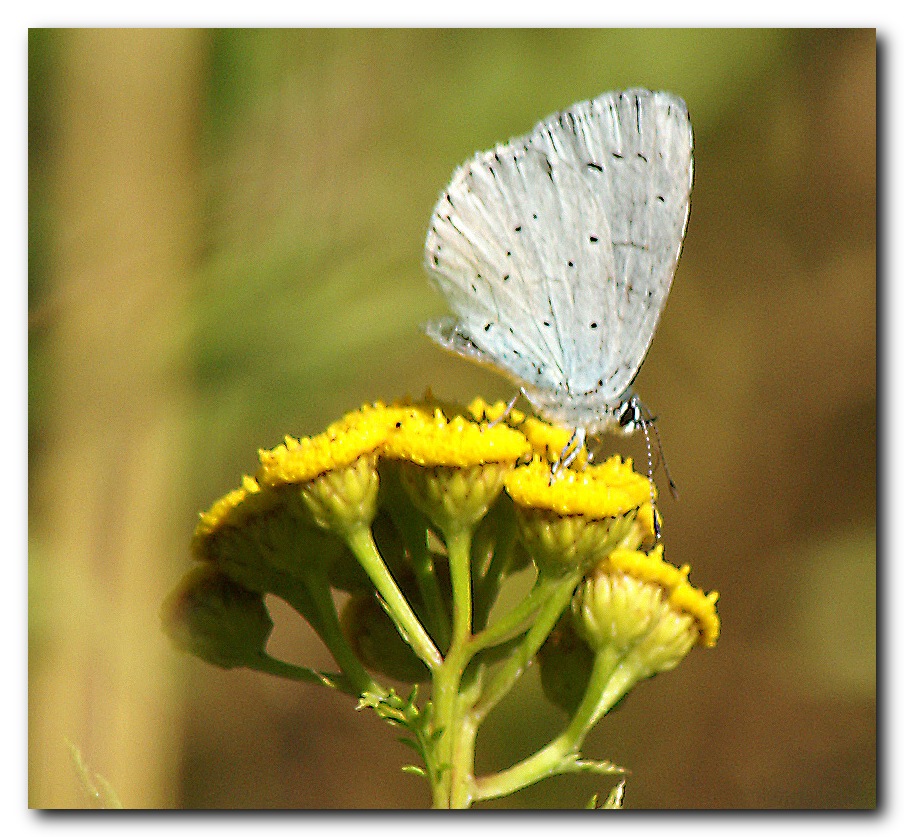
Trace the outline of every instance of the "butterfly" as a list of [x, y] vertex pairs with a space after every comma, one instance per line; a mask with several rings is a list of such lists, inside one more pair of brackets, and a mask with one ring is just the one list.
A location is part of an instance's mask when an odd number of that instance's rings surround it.
[[434, 209], [426, 239], [425, 263], [429, 276], [455, 314], [426, 324], [426, 333], [444, 349], [499, 370], [511, 378], [540, 415], [574, 431], [559, 463], [569, 465], [590, 435], [613, 431], [628, 434], [652, 423], [631, 386], [647, 353], [675, 273], [688, 220], [693, 177], [692, 130], [686, 104], [676, 95], [637, 88], [600, 95], [540, 121], [530, 133], [477, 154], [457, 169]]

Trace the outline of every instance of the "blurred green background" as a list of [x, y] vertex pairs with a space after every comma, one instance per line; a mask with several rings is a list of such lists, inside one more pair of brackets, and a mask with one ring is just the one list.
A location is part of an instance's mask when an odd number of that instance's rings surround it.
[[[292, 434], [313, 433], [365, 401], [421, 394], [428, 386], [444, 398], [509, 398], [510, 383], [432, 347], [417, 326], [444, 309], [420, 267], [431, 207], [458, 163], [580, 99], [632, 84], [673, 91], [686, 98], [694, 125], [696, 178], [685, 248], [670, 299], [636, 388], [656, 415], [681, 500], [662, 500], [668, 559], [693, 565], [692, 582], [719, 591], [724, 634], [715, 650], [695, 650], [677, 670], [640, 686], [588, 739], [586, 752], [630, 767], [626, 804], [632, 808], [863, 808], [876, 804], [876, 36], [873, 30], [411, 30], [31, 30], [29, 38], [29, 662], [30, 806], [82, 806], [64, 742], [68, 737], [130, 807], [418, 808], [430, 804], [425, 783], [398, 770], [410, 757], [391, 730], [341, 696], [243, 671], [224, 672], [173, 652], [157, 627], [158, 604], [189, 564], [188, 543], [198, 513], [256, 468], [256, 451]], [[477, 744], [481, 770], [501, 768], [544, 744], [563, 724], [530, 671], [522, 688], [493, 715]], [[302, 621], [275, 603], [272, 649], [289, 659], [329, 668], [329, 658]], [[601, 788], [591, 776], [541, 784], [493, 807], [578, 807]], [[612, 442], [611, 449], [643, 457], [642, 441]]]

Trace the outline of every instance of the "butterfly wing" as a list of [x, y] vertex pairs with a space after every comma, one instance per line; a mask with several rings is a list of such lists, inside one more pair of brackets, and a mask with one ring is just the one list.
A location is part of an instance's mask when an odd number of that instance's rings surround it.
[[427, 326], [428, 334], [446, 348], [480, 362], [489, 360], [523, 384], [542, 390], [567, 395], [576, 344], [573, 332], [577, 320], [586, 320], [587, 330], [602, 322], [603, 302], [583, 276], [614, 278], [614, 260], [605, 209], [582, 172], [543, 150], [529, 147], [523, 138], [477, 155], [459, 169], [434, 210], [426, 243], [427, 271], [457, 316], [455, 322], [444, 319]]
[[561, 158], [586, 175], [589, 186], [603, 203], [610, 230], [614, 262], [614, 281], [584, 277], [595, 287], [606, 313], [605, 328], [599, 335], [575, 329], [576, 345], [564, 373], [578, 392], [604, 381], [598, 395], [608, 404], [617, 404], [635, 377], [645, 357], [668, 294], [680, 252], [688, 218], [692, 176], [692, 131], [685, 102], [672, 94], [634, 89], [621, 92], [607, 93], [541, 122], [528, 138], [528, 144]]

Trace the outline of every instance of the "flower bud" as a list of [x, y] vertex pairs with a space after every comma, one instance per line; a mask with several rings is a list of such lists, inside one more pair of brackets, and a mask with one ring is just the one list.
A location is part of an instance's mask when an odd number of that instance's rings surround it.
[[410, 646], [403, 640], [396, 627], [374, 595], [355, 595], [346, 603], [340, 619], [343, 632], [358, 658], [366, 668], [382, 673], [398, 681], [409, 683], [426, 682], [430, 676], [428, 668], [416, 655]]
[[265, 655], [265, 649], [273, 624], [261, 594], [252, 592], [233, 581], [211, 564], [204, 563], [195, 566], [187, 573], [165, 600], [161, 609], [163, 628], [177, 647], [215, 665], [225, 668], [245, 666], [252, 667]]
[[596, 566], [576, 591], [572, 604], [575, 629], [595, 653], [613, 652], [622, 658], [638, 680], [675, 667], [695, 644], [714, 646], [719, 634], [719, 620], [715, 608], [717, 593], [704, 594], [687, 583], [689, 567], [678, 568], [662, 560], [662, 546], [647, 554], [631, 550], [617, 549]]
[[576, 632], [570, 612], [566, 611], [541, 648], [537, 656], [539, 664], [541, 683], [546, 698], [570, 715], [574, 713], [583, 697], [587, 687], [594, 662], [594, 653]]

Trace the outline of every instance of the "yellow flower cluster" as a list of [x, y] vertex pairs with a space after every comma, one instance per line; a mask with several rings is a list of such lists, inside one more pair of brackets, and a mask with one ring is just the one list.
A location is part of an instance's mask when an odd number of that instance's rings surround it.
[[[195, 534], [196, 545], [221, 527], [239, 526], [248, 515], [260, 513], [273, 498], [267, 489], [308, 484], [327, 474], [342, 471], [364, 457], [410, 462], [420, 467], [465, 469], [475, 466], [504, 465], [507, 472], [504, 486], [518, 505], [546, 509], [564, 515], [580, 515], [598, 519], [618, 515], [639, 507], [650, 497], [647, 479], [631, 470], [631, 462], [614, 457], [602, 465], [586, 467], [583, 471], [562, 468], [554, 482], [550, 480], [550, 463], [568, 440], [568, 432], [513, 410], [502, 423], [505, 404], [488, 405], [478, 399], [465, 411], [429, 400], [423, 403], [385, 405], [381, 403], [366, 405], [330, 425], [322, 434], [298, 439], [290, 437], [273, 449], [259, 451], [261, 467], [255, 477], [244, 476], [242, 486], [216, 501], [208, 511], [202, 513]], [[527, 463], [515, 468], [519, 460]]]
[[[193, 555], [204, 564], [188, 574], [166, 610], [170, 632], [184, 648], [219, 665], [243, 665], [270, 671], [276, 665], [264, 651], [270, 625], [263, 597], [274, 593], [305, 617], [327, 646], [342, 670], [338, 683], [353, 695], [376, 690], [370, 671], [411, 683], [425, 680], [442, 665], [443, 654], [485, 629], [503, 578], [533, 561], [542, 616], [525, 636], [539, 662], [543, 686], [554, 702], [572, 712], [589, 701], [616, 701], [633, 683], [676, 666], [695, 644], [713, 647], [720, 633], [716, 593], [705, 594], [688, 583], [689, 567], [667, 564], [657, 543], [655, 488], [619, 455], [591, 465], [584, 450], [569, 467], [552, 469], [571, 439], [570, 432], [497, 403], [477, 399], [465, 408], [427, 396], [421, 401], [363, 405], [314, 436], [286, 439], [274, 448], [259, 450], [260, 468], [200, 515], [192, 541]], [[594, 678], [601, 665], [618, 665], [609, 686]], [[335, 589], [351, 592], [340, 617], [332, 594]], [[322, 674], [296, 672], [295, 676], [321, 683]], [[545, 641], [535, 625], [552, 627], [559, 625]]]
[[514, 503], [522, 542], [543, 572], [581, 565], [629, 576], [662, 589], [669, 605], [694, 618], [702, 645], [713, 646], [720, 632], [714, 593], [707, 596], [687, 583], [688, 567], [676, 568], [662, 561], [661, 548], [648, 555], [634, 550], [653, 537], [653, 509], [648, 478], [633, 471], [632, 462], [616, 456], [593, 466], [580, 459], [551, 478], [551, 467], [571, 436], [568, 431], [507, 408], [503, 401], [490, 405], [478, 398], [465, 409], [437, 401], [428, 395], [422, 402], [366, 405], [330, 425], [322, 434], [298, 439], [290, 437], [271, 450], [259, 450], [260, 468], [255, 477], [244, 476], [241, 487], [225, 495], [201, 515], [192, 542], [196, 557], [209, 559], [219, 532], [241, 529], [249, 519], [285, 511], [307, 524], [345, 538], [372, 523], [376, 514], [381, 460], [393, 465], [411, 501], [444, 533], [477, 525], [503, 489]]

